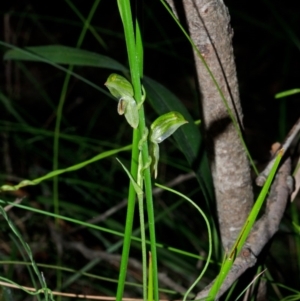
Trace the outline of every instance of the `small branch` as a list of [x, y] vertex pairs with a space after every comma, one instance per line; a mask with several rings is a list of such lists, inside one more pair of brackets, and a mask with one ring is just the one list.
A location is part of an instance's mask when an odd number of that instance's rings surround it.
[[[221, 288], [217, 297], [221, 297], [231, 285], [249, 268], [255, 265], [258, 256], [263, 248], [277, 231], [286, 207], [287, 201], [291, 192], [289, 184], [289, 179], [291, 171], [291, 159], [287, 158], [279, 170], [279, 171], [273, 184], [267, 201], [265, 213], [256, 223], [253, 228], [242, 251], [236, 259], [228, 275]], [[206, 298], [208, 294], [214, 281], [197, 294], [196, 299]]]
[[[114, 254], [110, 254], [104, 251], [96, 250], [92, 250], [86, 247], [83, 243], [79, 242], [64, 242], [64, 246], [69, 249], [74, 249], [80, 252], [86, 259], [90, 260], [97, 259], [101, 259], [111, 264], [111, 265], [119, 267], [120, 260], [122, 256]], [[185, 293], [186, 289], [171, 279], [164, 273], [159, 273], [158, 276], [160, 283], [180, 293]], [[137, 259], [129, 258], [128, 264], [132, 269], [136, 269], [142, 273], [142, 265]]]
[[[95, 295], [78, 294], [70, 293], [66, 293], [54, 291], [50, 291], [53, 296], [59, 296], [72, 298], [88, 300], [109, 301], [115, 301], [116, 297], [103, 296]], [[0, 281], [0, 285], [2, 286], [20, 290], [20, 289], [38, 293], [36, 292], [40, 291], [42, 295], [42, 290], [37, 290], [36, 288], [23, 286], [15, 285], [4, 281]], [[123, 297], [121, 301], [143, 301], [142, 299], [134, 298], [127, 298]], [[170, 300], [160, 299], [160, 301], [168, 301]], [[179, 301], [181, 300], [176, 300]]]
[[[300, 131], [300, 117], [290, 131], [285, 140], [281, 146], [284, 150], [285, 153], [287, 150], [290, 146], [294, 139]], [[256, 184], [259, 186], [263, 186], [269, 174], [275, 160], [277, 153], [280, 149], [279, 147], [279, 149], [274, 155], [272, 159], [265, 168], [256, 179]]]
[[[112, 207], [102, 214], [95, 217], [86, 221], [88, 223], [94, 224], [102, 222], [123, 208], [127, 205], [127, 198], [126, 198], [116, 205]], [[195, 178], [195, 175], [192, 171], [191, 173], [183, 174], [178, 176], [172, 180], [167, 183], [166, 186], [171, 188], [177, 185], [193, 178]], [[162, 193], [164, 190], [160, 188], [157, 187], [153, 189], [153, 195], [156, 196]], [[70, 230], [68, 233], [69, 234], [79, 230], [86, 227], [82, 226], [79, 226]]]

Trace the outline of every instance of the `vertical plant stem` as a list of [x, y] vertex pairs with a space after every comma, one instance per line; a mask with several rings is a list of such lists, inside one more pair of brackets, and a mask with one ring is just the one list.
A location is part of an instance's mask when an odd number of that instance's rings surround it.
[[147, 295], [148, 301], [153, 301], [153, 276], [152, 263], [152, 259], [151, 252], [149, 252], [149, 261], [148, 278], [148, 297]]
[[[126, 219], [124, 238], [120, 268], [118, 283], [116, 298], [117, 301], [122, 301], [123, 294], [126, 276], [126, 275], [131, 239], [133, 219], [134, 215], [135, 199], [135, 194], [136, 196], [135, 190], [131, 182], [130, 183], [128, 197], [128, 201]], [[131, 175], [136, 175], [138, 167], [137, 165], [138, 159], [138, 147], [132, 149], [131, 171]], [[133, 135], [133, 145], [137, 145], [139, 140], [139, 134], [137, 130], [134, 130]]]
[[[152, 290], [152, 296], [154, 294], [154, 300], [157, 301], [159, 300], [158, 282], [157, 255], [156, 246], [155, 221], [153, 203], [152, 184], [150, 166], [144, 170], [144, 176], [146, 196], [147, 210], [148, 217], [150, 238], [151, 260], [151, 277], [151, 288], [148, 290]], [[141, 76], [143, 73], [143, 48], [140, 27], [137, 21], [136, 23], [136, 50], [138, 54], [137, 57], [139, 61]], [[141, 133], [143, 133], [145, 128], [145, 117], [144, 108], [142, 107], [140, 111], [140, 124], [139, 128]], [[143, 161], [147, 163], [149, 156], [148, 144], [144, 142], [142, 151]]]
[[[157, 257], [156, 246], [155, 222], [154, 213], [153, 203], [152, 190], [151, 176], [149, 167], [144, 172], [144, 176], [146, 196], [147, 209], [148, 219], [150, 238], [150, 243], [152, 263], [153, 283], [154, 296], [154, 300], [157, 301], [159, 300], [158, 281]], [[143, 160], [149, 156], [148, 151], [147, 145], [143, 149]]]
[[[141, 92], [138, 91], [137, 87], [140, 86], [140, 79], [138, 70], [136, 70], [135, 46], [130, 4], [131, 3], [127, 0], [123, 1], [118, 1], [118, 5], [120, 14], [123, 24], [130, 67], [132, 82], [134, 88], [136, 101], [138, 101], [137, 97], [139, 93], [139, 100], [141, 100]], [[128, 200], [126, 220], [124, 238], [119, 276], [116, 297], [116, 301], [122, 301], [127, 269], [130, 246], [133, 220], [134, 213], [135, 197], [135, 191], [133, 186], [130, 181]], [[139, 131], [134, 129], [133, 134], [132, 152], [131, 163], [131, 167], [130, 172], [135, 181], [137, 177], [138, 164], [137, 166], [139, 149], [138, 148], [138, 144], [140, 137]], [[137, 73], [132, 71], [137, 71]]]
[[[58, 165], [59, 143], [59, 138], [61, 122], [63, 109], [69, 83], [71, 74], [73, 70], [73, 66], [69, 66], [68, 70], [70, 71], [66, 75], [60, 97], [59, 103], [57, 108], [55, 128], [54, 134], [53, 159], [53, 170], [57, 170], [59, 166]], [[79, 37], [77, 43], [76, 47], [79, 48], [82, 43], [91, 20], [95, 12], [100, 0], [95, 0], [89, 14], [83, 27]], [[59, 194], [58, 181], [58, 177], [53, 177], [53, 193], [54, 213], [59, 216]], [[62, 275], [60, 270], [57, 270], [57, 281], [56, 285], [58, 289], [60, 288], [62, 279]], [[61, 258], [59, 255], [57, 263], [60, 267], [61, 263]], [[58, 226], [58, 218], [55, 219], [56, 226]], [[68, 0], [66, 0], [71, 4], [73, 4]]]
[[[118, 0], [118, 4], [121, 18], [123, 23], [126, 43], [130, 68], [131, 77], [134, 90], [134, 97], [138, 104], [142, 101], [141, 86], [141, 79], [143, 68], [143, 62], [142, 41], [139, 29], [139, 25], [136, 20], [136, 36], [135, 38], [131, 12], [130, 1], [128, 0]], [[150, 168], [146, 168], [144, 172], [144, 176], [146, 195], [147, 209], [149, 224], [151, 247], [153, 271], [154, 300], [158, 301], [158, 288], [157, 265], [155, 230], [155, 225], [152, 194], [152, 185], [151, 181]], [[145, 125], [145, 116], [143, 107], [141, 107], [139, 111], [139, 126], [137, 133], [138, 137], [142, 137], [142, 133], [144, 133]], [[122, 297], [125, 278], [121, 279], [121, 273], [120, 271], [117, 295], [117, 301], [121, 301]], [[142, 161], [147, 162], [149, 157], [148, 148], [148, 144], [144, 143], [142, 150]], [[136, 179], [137, 169], [132, 168], [138, 160], [137, 155], [132, 157], [131, 175]], [[122, 262], [129, 260], [124, 256], [128, 256], [128, 252], [124, 252], [125, 244], [124, 242], [122, 257]], [[138, 140], [133, 141], [133, 152], [138, 151]], [[125, 271], [121, 272], [125, 273]]]
[[147, 258], [146, 245], [145, 228], [144, 213], [143, 198], [143, 194], [138, 196], [139, 208], [140, 223], [141, 233], [141, 237], [142, 257], [142, 262], [143, 272], [142, 270], [143, 278], [143, 300], [146, 301], [147, 301]]

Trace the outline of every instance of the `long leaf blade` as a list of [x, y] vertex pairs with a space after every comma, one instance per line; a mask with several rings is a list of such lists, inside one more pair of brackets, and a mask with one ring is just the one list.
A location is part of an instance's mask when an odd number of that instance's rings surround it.
[[54, 63], [61, 64], [67, 64], [81, 66], [99, 67], [104, 68], [121, 71], [127, 71], [127, 68], [115, 60], [107, 56], [81, 49], [59, 45], [49, 45], [45, 46], [28, 47], [26, 48], [27, 52], [23, 50], [15, 49], [10, 50], [6, 52], [4, 56], [4, 60], [12, 60], [35, 61], [41, 61], [40, 57], [44, 58]]

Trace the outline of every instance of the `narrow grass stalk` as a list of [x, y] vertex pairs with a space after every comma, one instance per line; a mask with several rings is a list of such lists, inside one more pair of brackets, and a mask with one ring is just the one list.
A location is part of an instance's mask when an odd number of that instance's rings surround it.
[[267, 195], [272, 182], [280, 163], [284, 151], [285, 150], [281, 149], [277, 156], [273, 166], [267, 179], [248, 217], [237, 239], [225, 261], [220, 270], [219, 275], [213, 285], [209, 293], [207, 300], [215, 300], [218, 292], [221, 286], [229, 272], [233, 264], [235, 259], [239, 254], [253, 226], [258, 214]]
[[[158, 301], [159, 299], [158, 279], [157, 258], [156, 244], [155, 223], [155, 218], [153, 205], [152, 186], [150, 166], [143, 171], [145, 184], [146, 198], [148, 219], [149, 223], [150, 243], [150, 247], [151, 251], [149, 257], [149, 261], [151, 257], [151, 265], [149, 264], [149, 278], [148, 297], [148, 301], [152, 301], [154, 296], [154, 300]], [[140, 75], [142, 78], [143, 72], [143, 46], [141, 33], [139, 24], [136, 19], [136, 48], [138, 64], [140, 68]], [[140, 133], [144, 133], [145, 127], [146, 127], [145, 120], [144, 110], [142, 106], [140, 113], [140, 125], [139, 127]], [[149, 158], [148, 144], [144, 143], [142, 146], [142, 161], [146, 163]], [[144, 272], [146, 273], [146, 267]], [[147, 283], [145, 280], [145, 284]]]
[[[140, 72], [139, 62], [142, 63], [137, 57], [136, 44], [132, 20], [130, 2], [127, 0], [123, 1], [118, 1], [118, 6], [124, 29], [127, 50], [130, 68], [131, 78], [134, 90], [135, 99], [137, 103], [141, 102], [142, 97], [141, 93]], [[134, 211], [135, 193], [133, 185], [133, 181], [131, 181], [129, 190], [127, 214], [126, 219], [124, 243], [123, 247], [119, 278], [116, 297], [117, 301], [121, 301], [122, 300], [126, 276], [131, 238], [132, 227]], [[132, 151], [131, 168], [130, 172], [133, 180], [137, 180], [138, 164], [137, 166], [139, 152], [138, 145], [141, 135], [141, 129], [137, 130], [133, 130], [133, 144]], [[146, 284], [143, 282], [143, 293], [145, 299]], [[139, 200], [140, 214], [142, 210], [141, 206], [144, 199]], [[143, 216], [140, 215], [140, 223], [144, 223]], [[141, 114], [139, 120], [139, 124], [146, 122], [141, 119]], [[143, 279], [148, 277], [143, 274]], [[144, 259], [144, 251], [143, 254]]]
[[[130, 0], [118, 0], [118, 4], [121, 18], [123, 23], [127, 50], [130, 68], [131, 78], [134, 90], [134, 97], [138, 104], [142, 102], [141, 85], [141, 80], [143, 68], [143, 52], [142, 41], [138, 21], [135, 22], [136, 28], [136, 37], [134, 31], [130, 4]], [[152, 194], [152, 185], [151, 181], [150, 168], [146, 168], [144, 172], [144, 176], [149, 227], [151, 246], [153, 272], [154, 300], [158, 301], [158, 288], [157, 265], [155, 229], [155, 225]], [[136, 156], [132, 156], [131, 169], [131, 174], [136, 179], [137, 171], [136, 162], [138, 162], [137, 154], [138, 150], [138, 142], [145, 130], [145, 116], [143, 107], [141, 107], [139, 111], [139, 124], [138, 131], [134, 129], [134, 134], [133, 151]], [[122, 271], [122, 278], [120, 273], [119, 282], [117, 293], [117, 301], [121, 301], [125, 279], [125, 271]], [[142, 162], [148, 162], [149, 155], [148, 150], [148, 144], [144, 143], [142, 150]], [[122, 254], [123, 270], [127, 265], [128, 258], [125, 258], [128, 252]], [[125, 243], [123, 249], [124, 251]]]
[[[24, 205], [20, 204], [14, 202], [4, 201], [0, 199], [0, 206], [8, 205], [14, 207], [28, 211], [40, 214], [54, 218], [56, 218], [67, 221], [71, 223], [100, 231], [121, 237], [124, 237], [124, 233], [123, 233], [93, 224], [85, 222], [72, 218], [60, 215], [56, 215], [53, 213]], [[181, 254], [181, 255], [190, 257], [199, 260], [203, 260], [203, 258], [197, 254], [195, 254], [171, 247], [167, 247], [163, 244], [156, 244], [156, 248], [163, 248], [175, 253]], [[139, 242], [141, 242], [141, 238], [132, 235], [132, 240]], [[164, 212], [157, 216], [160, 219], [162, 219], [166, 212]], [[136, 229], [133, 233], [134, 235], [138, 235], [140, 229]], [[113, 249], [109, 249], [111, 252], [116, 249], [119, 242], [115, 244]], [[147, 244], [150, 244], [150, 241], [146, 241]]]
[[130, 173], [124, 165], [117, 159], [127, 174], [130, 179], [131, 184], [133, 185], [138, 198], [139, 209], [140, 223], [141, 242], [142, 254], [142, 264], [143, 284], [142, 282], [143, 290], [143, 301], [147, 301], [147, 262], [146, 247], [145, 226], [144, 216], [143, 195], [144, 197], [143, 188], [143, 183], [142, 172], [143, 166], [141, 156], [141, 152], [139, 155], [139, 165], [137, 178], [137, 182], [135, 182], [135, 181]]
[[88, 29], [98, 43], [106, 50], [108, 50], [108, 47], [104, 41], [101, 37], [97, 32], [96, 30], [90, 23], [91, 18], [94, 14], [101, 0], [95, 0], [90, 11], [90, 13], [87, 19], [82, 15], [79, 9], [73, 4], [71, 0], [65, 0], [65, 1], [78, 17], [83, 23], [86, 30]]
[[151, 252], [149, 252], [149, 260], [148, 277], [148, 293], [147, 300], [149, 301], [153, 301], [153, 276], [152, 263], [152, 259]]
[[139, 210], [140, 222], [141, 234], [141, 238], [142, 258], [142, 264], [143, 272], [142, 270], [143, 280], [143, 297], [144, 301], [147, 301], [147, 259], [146, 244], [145, 229], [144, 212], [143, 199], [143, 195], [139, 196], [138, 195]]
[[120, 152], [125, 151], [131, 150], [131, 145], [129, 145], [118, 149], [114, 149], [107, 151], [105, 151], [87, 160], [71, 166], [67, 167], [68, 168], [54, 170], [43, 176], [32, 180], [28, 180], [28, 179], [21, 181], [19, 184], [15, 185], [4, 185], [0, 186], [0, 191], [15, 191], [21, 188], [28, 186], [40, 184], [42, 182], [46, 180], [51, 179], [65, 173], [75, 171], [100, 160], [116, 154]]
[[[56, 118], [54, 135], [53, 154], [53, 170], [57, 170], [58, 168], [59, 141], [59, 138], [61, 122], [63, 109], [69, 83], [71, 75], [68, 72], [65, 77], [61, 94], [56, 114]], [[80, 48], [91, 20], [95, 12], [100, 0], [96, 0], [93, 5], [88, 17], [78, 39], [76, 47]], [[53, 177], [53, 194], [54, 212], [59, 215], [59, 194], [58, 181], [58, 177]], [[57, 288], [60, 289], [62, 280], [62, 275], [60, 269], [57, 272]], [[61, 259], [58, 255], [57, 261], [58, 265], [61, 265]], [[69, 66], [69, 71], [72, 72], [73, 70], [73, 66]], [[58, 219], [55, 219], [56, 226], [58, 226]], [[58, 296], [59, 300], [62, 298]]]
[[208, 233], [208, 238], [209, 242], [207, 259], [202, 271], [195, 281], [194, 282], [186, 292], [183, 298], [183, 301], [186, 301], [189, 295], [192, 290], [200, 280], [204, 274], [208, 267], [212, 254], [212, 237], [211, 228], [208, 219], [205, 214], [198, 205], [189, 198], [186, 196], [182, 194], [177, 191], [162, 185], [156, 183], [155, 185], [166, 190], [176, 194], [188, 201], [191, 205], [195, 207], [202, 216], [206, 224]]
[[[54, 135], [53, 159], [53, 170], [58, 170], [58, 162], [59, 144], [60, 124], [61, 126], [62, 113], [69, 83], [71, 74], [73, 70], [73, 65], [68, 68], [69, 72], [66, 75], [64, 82], [56, 114], [56, 119]], [[95, 12], [100, 0], [96, 0], [94, 3], [86, 20], [85, 25], [82, 30], [78, 39], [76, 47], [80, 48], [91, 20]], [[54, 212], [59, 215], [58, 187], [58, 179], [56, 176], [53, 180], [53, 190]]]
[[[46, 301], [50, 297], [51, 300], [53, 300], [51, 292], [47, 287], [45, 279], [43, 275], [39, 270], [37, 266], [33, 257], [33, 255], [29, 246], [23, 239], [21, 234], [20, 234], [18, 230], [8, 217], [6, 212], [2, 206], [0, 206], [0, 212], [6, 221], [8, 225], [18, 239], [21, 244], [31, 263], [33, 270], [35, 273], [39, 281], [42, 288], [42, 289], [38, 292], [43, 291], [45, 295], [45, 299]], [[27, 294], [28, 293], [30, 292], [26, 290]]]
[[[9, 235], [15, 246], [20, 250], [20, 254], [24, 261], [28, 260], [27, 259], [26, 252], [25, 250], [19, 242], [19, 238], [14, 236], [15, 235]], [[37, 289], [39, 285], [38, 284], [34, 276], [34, 272], [32, 268], [33, 263], [31, 261], [30, 264], [27, 266], [26, 267], [33, 287]], [[38, 301], [41, 301], [40, 297], [38, 295], [37, 297]], [[11, 227], [9, 224], [9, 223], [7, 224]], [[3, 300], [6, 301], [8, 300]], [[10, 278], [12, 278], [11, 276]], [[21, 238], [22, 240], [22, 237]]]
[[[122, 301], [123, 294], [125, 283], [129, 254], [131, 239], [133, 220], [134, 216], [135, 204], [135, 199], [136, 193], [133, 184], [130, 182], [128, 197], [128, 201], [127, 208], [125, 228], [124, 235], [124, 240], [121, 259], [119, 277], [116, 298], [117, 301]], [[133, 175], [137, 173], [137, 168], [138, 148], [132, 148], [131, 173]], [[135, 129], [133, 137], [133, 145], [139, 142], [139, 135]]]
[[[154, 210], [153, 206], [152, 187], [151, 176], [149, 168], [145, 170], [144, 175], [145, 187], [146, 195], [147, 209], [148, 219], [150, 238], [151, 260], [152, 258], [153, 288], [154, 300], [157, 301], [159, 300], [158, 279], [157, 256], [157, 249], [156, 251], [157, 245], [156, 243], [155, 224]], [[143, 158], [148, 158], [148, 148], [144, 147], [143, 152]]]

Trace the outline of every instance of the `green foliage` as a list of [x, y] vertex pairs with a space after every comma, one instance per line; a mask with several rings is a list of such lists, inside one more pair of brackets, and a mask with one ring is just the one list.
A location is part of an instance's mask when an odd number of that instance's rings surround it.
[[[42, 288], [41, 290], [36, 289], [36, 292], [31, 292], [30, 290], [23, 288], [12, 281], [3, 277], [0, 277], [0, 279], [16, 285], [21, 288], [27, 293], [33, 295], [38, 295], [42, 293], [45, 295], [45, 300], [47, 301], [49, 300], [54, 301], [53, 296], [53, 295], [50, 289], [48, 289], [45, 279], [43, 275], [38, 268], [33, 257], [33, 255], [29, 246], [23, 239], [22, 236], [18, 230], [8, 217], [5, 210], [1, 205], [0, 207], [0, 212], [1, 214], [4, 218], [16, 237], [17, 237], [21, 244], [32, 265], [33, 270], [37, 277]], [[10, 294], [5, 294], [8, 295]]]
[[270, 172], [266, 181], [252, 209], [241, 231], [228, 255], [227, 254], [225, 260], [223, 263], [220, 271], [218, 276], [211, 289], [208, 300], [215, 300], [219, 290], [221, 287], [233, 264], [235, 259], [239, 254], [242, 249], [251, 230], [255, 222], [260, 211], [264, 201], [267, 197], [268, 191], [274, 178], [280, 162], [284, 152], [283, 148], [278, 154]]
[[29, 61], [34, 61], [38, 62], [43, 61], [49, 63], [49, 62], [57, 64], [70, 65], [84, 66], [93, 67], [105, 68], [118, 71], [126, 72], [127, 68], [115, 60], [107, 56], [92, 52], [81, 49], [59, 45], [48, 45], [46, 46], [42, 46], [28, 47], [24, 49], [16, 48], [6, 52], [3, 58], [4, 60]]
[[129, 150], [131, 149], [131, 145], [125, 147], [108, 151], [101, 153], [90, 159], [79, 163], [64, 169], [61, 169], [52, 171], [45, 175], [39, 178], [37, 178], [33, 180], [23, 180], [18, 184], [13, 186], [11, 185], [4, 185], [0, 187], [1, 192], [2, 191], [13, 191], [18, 190], [23, 187], [40, 184], [41, 182], [46, 180], [51, 179], [67, 172], [71, 172], [85, 167], [86, 165], [91, 164], [100, 160], [111, 156], [120, 152]]
[[[2, 41], [6, 67], [13, 63], [16, 79], [21, 77], [21, 88], [18, 96], [18, 81], [12, 90], [2, 85], [0, 95], [2, 108], [0, 125], [3, 142], [3, 158], [1, 180], [2, 200], [0, 206], [12, 205], [13, 214], [2, 210], [6, 223], [2, 230], [4, 246], [2, 264], [9, 268], [3, 270], [3, 281], [35, 287], [40, 301], [42, 293], [50, 300], [52, 296], [41, 276], [53, 290], [69, 291], [76, 287], [76, 294], [88, 287], [94, 295], [116, 295], [120, 301], [124, 293], [149, 300], [190, 298], [214, 278], [222, 263], [221, 244], [213, 218], [214, 206], [213, 186], [206, 153], [203, 146], [202, 125], [197, 126], [193, 120], [200, 119], [196, 89], [190, 79], [194, 75], [190, 69], [193, 63], [190, 53], [178, 53], [189, 48], [188, 44], [182, 44], [182, 35], [172, 36], [167, 19], [153, 19], [158, 10], [155, 3], [145, 3], [145, 24], [137, 22], [142, 19], [137, 9], [137, 19], [132, 18], [129, 1], [120, 1], [108, 11], [103, 7], [97, 11], [100, 17], [92, 18], [101, 1], [94, 1], [88, 13], [67, 0], [67, 11], [73, 11], [80, 21], [71, 21], [69, 15], [58, 16], [64, 9], [60, 7], [48, 30], [45, 15], [17, 14], [11, 11], [12, 21], [21, 20], [15, 27], [20, 38], [33, 35], [34, 40], [18, 41], [18, 45], [44, 45], [20, 48]], [[254, 52], [247, 58], [251, 65], [245, 72], [253, 77], [243, 81], [243, 71], [239, 70], [242, 80], [241, 91], [243, 98], [248, 95], [254, 96], [249, 102], [254, 109], [258, 106], [255, 97], [259, 85], [254, 80], [275, 50], [273, 45], [283, 45], [279, 31], [273, 41], [260, 48], [268, 54], [262, 65]], [[198, 181], [181, 182], [176, 188], [181, 194], [164, 193], [157, 196], [153, 189], [149, 163], [150, 157], [160, 183], [165, 183], [181, 174], [193, 171]], [[54, 219], [59, 240], [81, 243], [91, 251], [102, 250], [110, 259], [99, 256], [95, 259], [87, 258], [77, 250], [63, 247], [63, 254], [59, 253], [59, 245], [49, 228]], [[274, 289], [269, 300], [283, 300], [290, 288], [290, 297], [297, 299], [299, 292], [291, 287], [299, 287], [298, 279], [284, 287], [273, 279], [277, 274], [273, 264], [268, 278]], [[275, 258], [289, 258], [289, 263], [281, 263], [281, 274], [286, 275], [285, 267], [290, 263], [288, 274], [299, 275], [299, 258], [292, 248], [281, 248], [282, 255]], [[280, 234], [294, 232], [293, 242], [299, 250], [299, 217], [295, 205], [290, 208], [291, 221], [285, 222]], [[287, 118], [288, 110], [281, 110], [278, 125], [283, 136], [293, 119]], [[12, 298], [10, 289], [2, 288], [1, 300], [24, 300], [25, 296], [15, 290]], [[24, 271], [21, 281], [13, 268], [16, 264], [33, 266], [34, 278]], [[171, 110], [179, 113], [179, 123], [163, 123]], [[158, 268], [174, 282], [172, 288], [158, 278]], [[112, 85], [111, 71], [123, 74], [116, 86]], [[178, 124], [183, 125], [158, 149], [158, 143], [170, 135]], [[297, 97], [298, 88], [276, 95]], [[132, 265], [132, 258], [144, 262], [142, 271]], [[144, 30], [149, 33], [149, 27], [158, 36], [141, 38]], [[206, 220], [200, 219], [194, 208], [190, 208], [183, 199], [193, 204]], [[230, 253], [236, 255], [242, 243], [240, 238]], [[7, 234], [12, 231], [20, 241], [20, 246]], [[80, 33], [75, 42], [68, 39], [72, 35], [79, 29]], [[24, 194], [29, 195], [19, 204], [12, 202]], [[139, 220], [135, 213], [136, 193], [138, 197]], [[243, 92], [247, 81], [251, 84], [251, 91]], [[34, 31], [39, 31], [46, 40], [39, 40]], [[122, 259], [120, 271], [116, 259], [121, 253]], [[34, 32], [24, 26], [29, 19]], [[174, 61], [168, 65], [163, 62], [173, 56]], [[196, 262], [202, 264], [201, 271], [195, 270]], [[126, 173], [115, 159], [116, 154], [123, 165]], [[147, 262], [147, 252], [151, 250], [152, 260]], [[123, 113], [131, 127], [117, 113]], [[149, 137], [145, 140], [148, 123], [150, 130]], [[144, 68], [144, 48], [147, 52], [146, 63]], [[156, 55], [154, 61], [150, 60], [153, 50]], [[119, 101], [117, 111], [113, 96]], [[21, 257], [23, 248], [27, 252], [25, 258]], [[105, 80], [111, 94], [103, 86]], [[286, 109], [288, 105], [283, 101], [280, 105]], [[289, 83], [286, 90], [297, 85]], [[128, 192], [128, 207], [124, 199]], [[99, 218], [98, 222], [90, 220], [95, 216]], [[50, 33], [51, 27], [60, 29]], [[277, 118], [277, 114], [267, 114], [273, 118]], [[233, 10], [233, 19], [239, 14]], [[39, 286], [35, 282], [35, 276], [40, 282]], [[68, 35], [63, 33], [67, 27]], [[286, 52], [281, 50], [280, 57]], [[232, 300], [229, 292], [227, 299]], [[128, 142], [132, 134], [132, 143]]]

